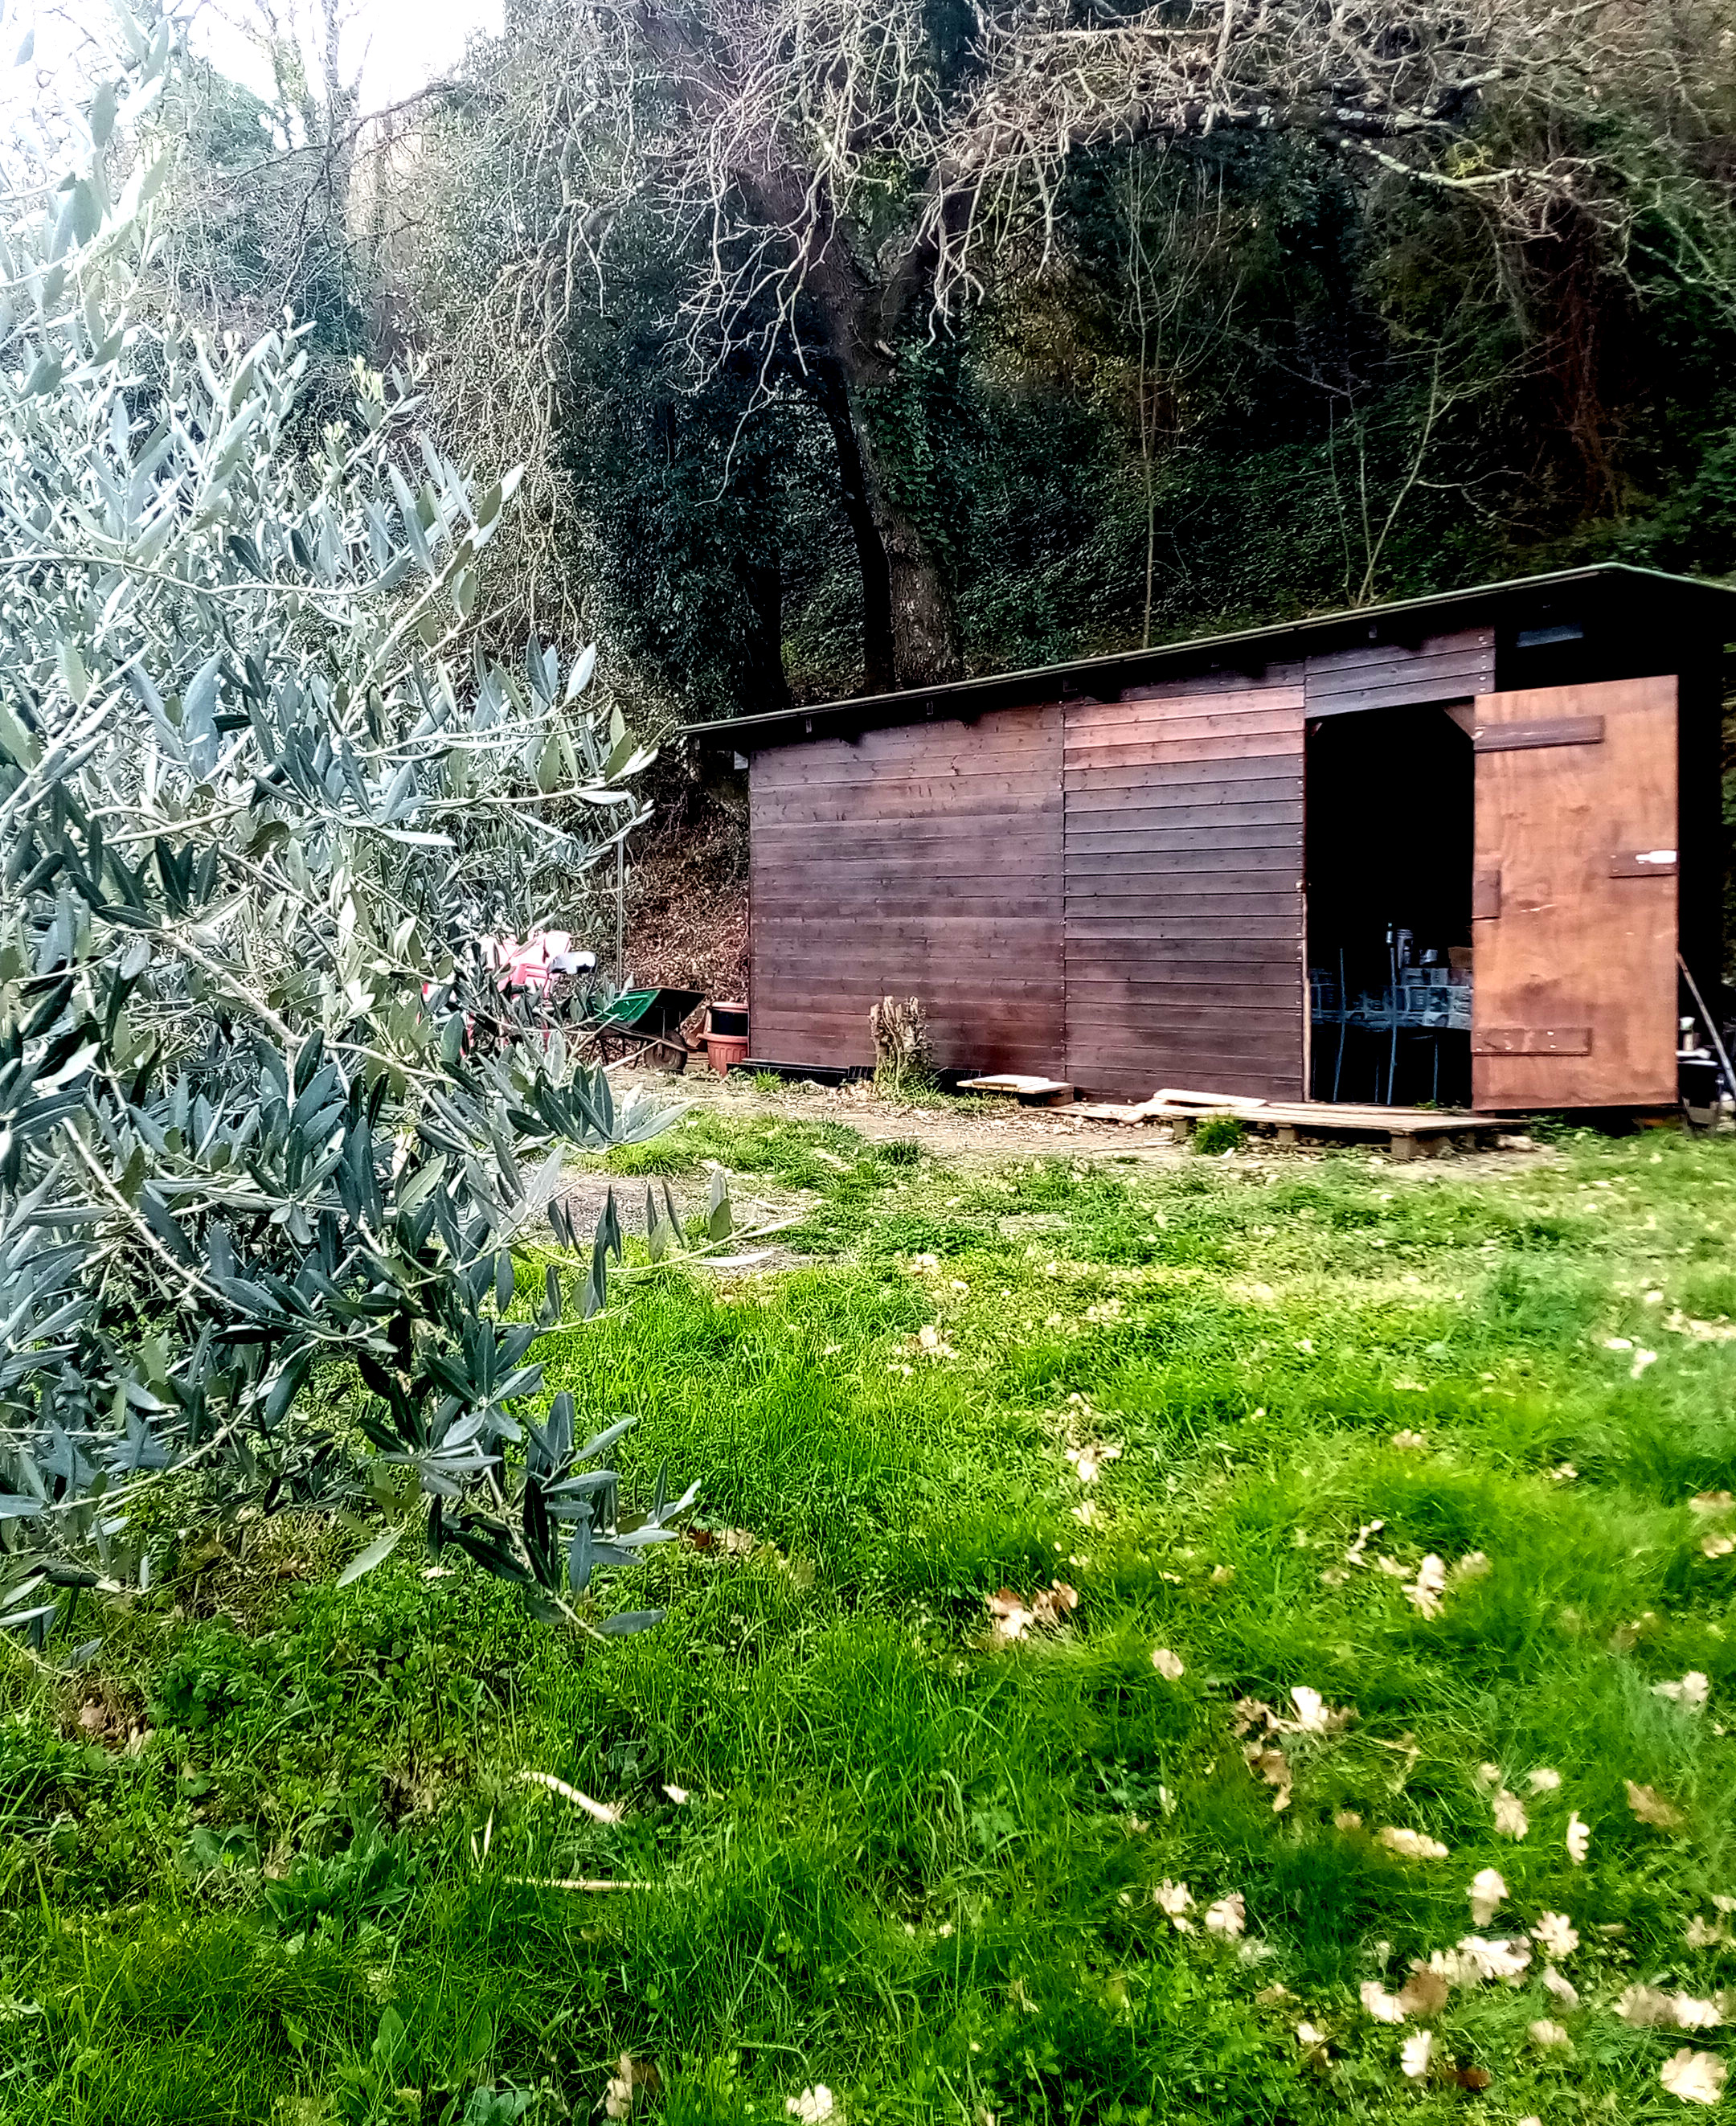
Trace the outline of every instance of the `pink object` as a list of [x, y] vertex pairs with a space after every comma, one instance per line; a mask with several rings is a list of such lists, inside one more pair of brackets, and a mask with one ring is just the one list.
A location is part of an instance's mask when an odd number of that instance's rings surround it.
[[484, 964], [503, 972], [507, 987], [546, 990], [557, 974], [568, 970], [559, 963], [572, 957], [571, 933], [562, 932], [536, 933], [522, 943], [509, 935], [483, 941]]

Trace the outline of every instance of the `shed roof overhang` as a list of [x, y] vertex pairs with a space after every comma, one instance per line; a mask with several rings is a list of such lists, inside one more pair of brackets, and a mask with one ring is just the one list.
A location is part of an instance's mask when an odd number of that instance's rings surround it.
[[[1650, 625], [1691, 633], [1699, 654], [1736, 639], [1736, 588], [1620, 564], [1601, 564], [1052, 665], [988, 674], [931, 687], [866, 696], [681, 726], [681, 735], [748, 751], [924, 720], [974, 717], [995, 709], [1078, 697], [1113, 698], [1129, 687], [1215, 670], [1260, 673], [1266, 668], [1372, 641], [1414, 642], [1427, 635], [1483, 626], [1515, 631], [1596, 622], [1599, 630]], [[1658, 670], [1677, 669], [1678, 654], [1673, 644]]]

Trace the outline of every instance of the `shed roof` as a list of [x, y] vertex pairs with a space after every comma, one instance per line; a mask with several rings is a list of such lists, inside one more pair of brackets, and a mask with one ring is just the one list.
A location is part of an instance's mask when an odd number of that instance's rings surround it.
[[1646, 620], [1691, 628], [1705, 640], [1736, 640], [1736, 588], [1622, 564], [1598, 564], [1140, 649], [1010, 672], [999, 672], [936, 686], [843, 699], [681, 726], [682, 735], [730, 741], [749, 749], [942, 716], [969, 718], [995, 708], [1070, 696], [1113, 694], [1132, 684], [1183, 675], [1189, 668], [1250, 670], [1370, 640], [1404, 640], [1440, 628], [1507, 627], [1590, 616], [1624, 626]]

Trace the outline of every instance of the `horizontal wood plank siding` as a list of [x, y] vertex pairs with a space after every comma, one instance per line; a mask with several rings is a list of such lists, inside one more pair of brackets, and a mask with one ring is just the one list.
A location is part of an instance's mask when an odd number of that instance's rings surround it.
[[1304, 687], [1307, 715], [1313, 717], [1380, 708], [1466, 698], [1493, 691], [1495, 669], [1494, 631], [1485, 628], [1424, 637], [1416, 643], [1376, 642], [1307, 659]]
[[1224, 673], [1131, 691], [1120, 701], [1066, 704], [1064, 754], [1068, 1078], [1093, 1095], [1142, 1098], [1167, 1083], [1272, 1098], [1300, 1098], [1303, 1087], [1301, 909], [1304, 673], [1296, 666], [1261, 675]]
[[873, 1062], [868, 1010], [885, 994], [922, 998], [941, 1067], [1059, 1074], [1064, 1057], [1061, 711], [1053, 705], [996, 711], [974, 720], [913, 725], [754, 754], [750, 776], [752, 957], [750, 1042], [752, 1054], [771, 1061], [839, 1065]]

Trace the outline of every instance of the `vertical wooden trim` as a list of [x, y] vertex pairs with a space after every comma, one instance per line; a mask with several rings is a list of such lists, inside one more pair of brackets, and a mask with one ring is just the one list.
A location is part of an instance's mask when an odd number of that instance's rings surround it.
[[1059, 703], [1055, 771], [1059, 782], [1059, 815], [1058, 824], [1059, 857], [1056, 912], [1059, 924], [1060, 1043], [1063, 1075], [1069, 1082], [1075, 1082], [1073, 1065], [1073, 1032], [1068, 990], [1068, 955], [1067, 914], [1068, 886], [1068, 796], [1066, 758], [1072, 702], [1064, 694]]
[[1302, 800], [1302, 828], [1297, 886], [1298, 902], [1301, 1037], [1301, 1080], [1298, 1098], [1305, 1102], [1314, 1096], [1312, 1064], [1312, 986], [1310, 976], [1310, 927], [1308, 882], [1309, 857], [1310, 782], [1311, 730], [1304, 710], [1302, 725], [1300, 774]]
[[754, 878], [762, 839], [757, 830], [756, 784], [758, 779], [758, 763], [766, 756], [757, 749], [748, 755], [748, 782], [749, 842], [748, 870], [748, 983], [749, 1056], [756, 1054], [754, 1037], [757, 1004], [757, 990], [760, 957], [754, 912]]

